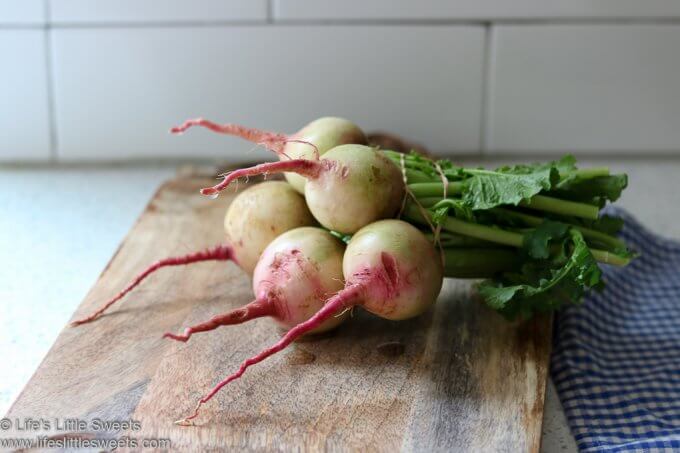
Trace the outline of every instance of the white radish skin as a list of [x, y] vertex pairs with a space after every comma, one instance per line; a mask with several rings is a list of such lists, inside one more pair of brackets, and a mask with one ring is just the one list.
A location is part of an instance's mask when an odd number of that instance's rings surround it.
[[[310, 318], [322, 307], [326, 299], [344, 287], [344, 280], [342, 274], [342, 263], [345, 247], [339, 240], [323, 229], [311, 227], [303, 227], [286, 232], [274, 240], [263, 252], [253, 274], [253, 291], [257, 299], [270, 299], [272, 303], [279, 307], [275, 310], [279, 315], [272, 318], [286, 330]], [[334, 328], [346, 319], [345, 314], [330, 319], [309, 333], [319, 333]]]
[[379, 150], [363, 145], [341, 145], [330, 150], [319, 160], [296, 159], [257, 165], [253, 167], [233, 171], [220, 183], [213, 187], [202, 189], [203, 195], [214, 195], [225, 189], [232, 181], [242, 177], [291, 171], [306, 177], [305, 196], [308, 206], [313, 215], [325, 228], [350, 235], [369, 223], [394, 216], [401, 205], [405, 191], [402, 175], [398, 167]]
[[283, 233], [298, 227], [315, 225], [316, 223], [305, 202], [304, 198], [287, 183], [283, 181], [268, 181], [249, 187], [238, 195], [231, 203], [225, 215], [224, 224], [227, 239], [233, 250], [234, 260], [248, 275], [252, 275], [256, 265], [264, 249], [277, 237]]
[[[346, 119], [338, 117], [323, 117], [311, 122], [294, 135], [294, 137], [314, 144], [319, 153], [318, 157], [314, 148], [304, 143], [292, 142], [287, 143], [279, 160], [292, 159], [317, 159], [331, 149], [343, 144], [366, 144], [367, 140], [365, 134], [357, 125]], [[284, 173], [287, 180], [299, 193], [304, 194], [306, 180], [303, 176], [293, 173]]]
[[[344, 245], [328, 232], [320, 228], [310, 227], [303, 227], [286, 232], [274, 240], [265, 250], [254, 271], [253, 278], [254, 301], [242, 307], [214, 317], [205, 322], [186, 328], [183, 333], [178, 335], [167, 333], [165, 337], [185, 342], [195, 333], [213, 330], [221, 326], [240, 324], [259, 317], [271, 317], [283, 328], [288, 329], [312, 317], [324, 304], [326, 299], [343, 287], [342, 264]], [[347, 318], [347, 314], [340, 314], [326, 320], [307, 332], [309, 334], [320, 333], [336, 327]]]
[[441, 260], [434, 247], [418, 229], [408, 223], [398, 220], [384, 220], [368, 225], [353, 236], [346, 250], [343, 261], [343, 273], [347, 281], [347, 287], [355, 285], [361, 288], [359, 306], [381, 317], [392, 320], [404, 320], [419, 315], [428, 309], [435, 301], [441, 289], [443, 278]]
[[305, 188], [305, 199], [310, 210], [319, 223], [328, 228], [346, 234], [350, 234], [377, 220], [393, 217], [401, 205], [404, 194], [404, 186], [401, 172], [382, 152], [366, 146], [356, 145], [344, 145], [333, 148], [324, 155], [323, 161], [331, 163], [327, 171], [321, 172], [317, 178], [310, 178]]

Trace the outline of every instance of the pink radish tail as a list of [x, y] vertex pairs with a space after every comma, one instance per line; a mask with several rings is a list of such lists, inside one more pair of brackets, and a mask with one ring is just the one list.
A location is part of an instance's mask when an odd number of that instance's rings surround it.
[[157, 270], [164, 267], [185, 265], [203, 261], [222, 261], [233, 260], [233, 251], [231, 247], [227, 245], [219, 245], [209, 249], [192, 253], [182, 256], [166, 258], [155, 262], [135, 277], [131, 283], [101, 307], [90, 315], [84, 318], [72, 322], [71, 325], [76, 326], [93, 321], [104, 313], [108, 308], [121, 299], [128, 293], [137, 286], [148, 276]]
[[168, 338], [183, 342], [187, 342], [194, 333], [210, 331], [222, 326], [240, 324], [253, 319], [266, 316], [271, 316], [274, 312], [273, 305], [265, 300], [255, 300], [247, 305], [223, 314], [214, 316], [207, 321], [184, 329], [184, 334], [179, 334], [165, 333], [163, 338]]
[[200, 407], [207, 402], [225, 386], [231, 382], [241, 377], [249, 367], [263, 361], [263, 360], [284, 349], [301, 336], [320, 326], [324, 322], [336, 314], [347, 308], [357, 304], [364, 289], [364, 285], [358, 284], [345, 288], [329, 299], [326, 303], [316, 314], [306, 321], [299, 324], [287, 332], [277, 343], [243, 362], [238, 371], [218, 383], [207, 395], [200, 399], [192, 414], [183, 419], [174, 422], [179, 425], [188, 426], [192, 424], [191, 420], [195, 419], [199, 414]]
[[284, 172], [293, 172], [314, 180], [327, 167], [321, 161], [302, 159], [295, 159], [276, 162], [263, 163], [252, 167], [240, 169], [233, 171], [226, 176], [222, 182], [212, 187], [200, 189], [203, 195], [215, 195], [227, 187], [230, 183], [239, 178], [260, 175], [265, 175]]
[[198, 126], [204, 127], [218, 133], [236, 136], [246, 140], [263, 146], [279, 155], [285, 155], [284, 150], [286, 143], [293, 142], [302, 143], [310, 146], [314, 148], [318, 160], [319, 155], [319, 151], [315, 144], [304, 140], [292, 138], [284, 134], [266, 131], [231, 123], [224, 124], [220, 124], [201, 118], [186, 120], [182, 125], [171, 128], [170, 132], [174, 134], [181, 134], [191, 127]]

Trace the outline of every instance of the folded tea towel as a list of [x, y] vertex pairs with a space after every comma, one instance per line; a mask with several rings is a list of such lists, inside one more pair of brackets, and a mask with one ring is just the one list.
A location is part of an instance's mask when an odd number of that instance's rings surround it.
[[612, 209], [608, 212], [626, 219], [621, 237], [641, 255], [625, 268], [604, 266], [605, 288], [602, 292], [592, 291], [582, 305], [568, 307], [556, 316], [554, 347], [551, 362], [551, 373], [577, 445], [581, 451], [620, 451], [631, 452], [680, 451], [680, 243], [660, 237], [647, 230], [622, 209]]

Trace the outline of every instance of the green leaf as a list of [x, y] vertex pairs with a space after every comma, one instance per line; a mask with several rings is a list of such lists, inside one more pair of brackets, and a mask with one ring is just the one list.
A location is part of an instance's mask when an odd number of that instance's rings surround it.
[[620, 197], [623, 190], [627, 187], [628, 181], [627, 175], [623, 174], [616, 174], [618, 175], [602, 176], [591, 178], [576, 178], [560, 182], [554, 192], [558, 197], [574, 201], [589, 202], [596, 204], [603, 205], [605, 201], [616, 201]]
[[431, 217], [432, 221], [435, 225], [439, 225], [443, 222], [448, 218], [448, 213], [451, 207], [447, 206], [436, 207], [436, 206], [432, 208], [432, 212]]
[[581, 303], [586, 289], [601, 286], [601, 271], [587, 246], [580, 231], [570, 228], [565, 239], [564, 250], [570, 249], [570, 253], [550, 260], [537, 260], [529, 261], [523, 266], [520, 274], [507, 273], [496, 280], [485, 280], [478, 285], [478, 292], [488, 306], [497, 310], [509, 319], [521, 318], [526, 319], [536, 313], [554, 310], [567, 303]]
[[471, 209], [478, 210], [492, 208], [503, 204], [516, 205], [523, 200], [528, 199], [542, 191], [550, 191], [556, 186], [562, 177], [576, 170], [576, 159], [569, 154], [557, 161], [500, 167], [494, 171], [475, 169], [460, 169], [471, 178], [464, 181], [463, 199]]
[[566, 178], [571, 173], [576, 170], [576, 158], [572, 155], [565, 155], [560, 160], [543, 163], [522, 164], [511, 166], [498, 167], [496, 171], [503, 173], [520, 174], [528, 174], [540, 171], [553, 169], [557, 170], [561, 179]]
[[567, 177], [566, 176], [577, 169], [576, 164], [577, 160], [573, 155], [567, 154], [558, 161], [553, 162], [553, 164], [557, 169], [559, 173], [561, 178]]
[[558, 240], [563, 241], [569, 230], [569, 225], [559, 222], [545, 220], [544, 222], [529, 233], [524, 235], [523, 247], [526, 253], [533, 258], [542, 259], [547, 259], [550, 255], [550, 245], [552, 241]]
[[435, 225], [438, 225], [446, 219], [450, 211], [453, 210], [455, 217], [462, 220], [474, 222], [476, 220], [472, 210], [461, 200], [457, 199], [443, 199], [432, 207], [432, 218]]
[[484, 170], [465, 170], [471, 177], [464, 181], [462, 198], [469, 208], [474, 210], [489, 209], [501, 205], [516, 205], [523, 200], [528, 199], [544, 190], [550, 190], [559, 178], [559, 174], [555, 166], [544, 166], [531, 172], [523, 173], [513, 173], [517, 167], [508, 168], [494, 171]]

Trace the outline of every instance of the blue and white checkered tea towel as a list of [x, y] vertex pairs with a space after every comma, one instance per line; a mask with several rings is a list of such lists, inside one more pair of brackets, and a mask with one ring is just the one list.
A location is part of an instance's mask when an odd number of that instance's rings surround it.
[[557, 315], [551, 371], [573, 435], [581, 451], [680, 451], [680, 243], [655, 236], [622, 210], [608, 211], [624, 218], [626, 223], [621, 237], [642, 255], [625, 268], [605, 267], [606, 288], [600, 293], [592, 291], [583, 305], [569, 307]]

